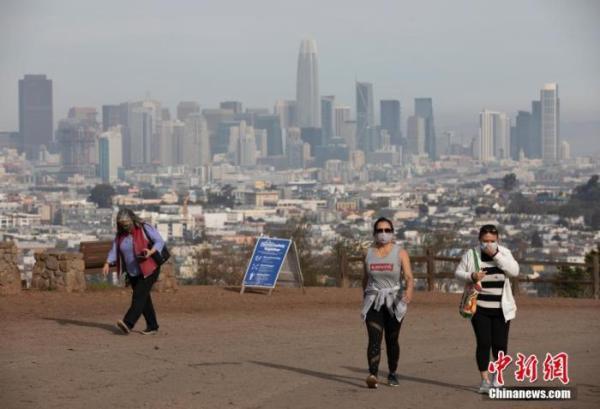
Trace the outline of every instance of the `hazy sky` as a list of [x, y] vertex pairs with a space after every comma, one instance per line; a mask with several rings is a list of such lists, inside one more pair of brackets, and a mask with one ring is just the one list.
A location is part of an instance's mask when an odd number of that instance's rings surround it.
[[440, 126], [475, 121], [482, 107], [508, 112], [513, 118], [517, 109], [528, 109], [531, 100], [539, 97], [539, 88], [546, 82], [559, 82], [563, 121], [600, 120], [600, 1], [475, 1], [440, 1], [258, 0], [250, 1], [198, 0], [142, 1], [120, 0], [0, 0], [0, 130], [18, 129], [17, 82], [25, 73], [45, 73], [53, 80], [55, 119], [65, 117], [69, 106], [94, 106], [140, 99], [148, 93], [173, 110], [179, 100], [197, 100], [203, 108], [217, 106], [220, 100], [239, 99], [248, 107], [271, 107], [277, 98], [295, 99], [297, 52], [302, 38], [313, 37], [318, 45], [321, 95], [335, 94], [338, 102], [354, 107], [354, 79], [373, 82], [375, 99], [396, 98], [403, 102], [403, 120], [413, 113], [413, 97], [433, 96], [436, 120]]

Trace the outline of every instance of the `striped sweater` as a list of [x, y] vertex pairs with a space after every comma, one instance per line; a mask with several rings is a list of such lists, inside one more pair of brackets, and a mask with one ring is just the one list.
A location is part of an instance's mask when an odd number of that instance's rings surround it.
[[480, 253], [480, 269], [486, 273], [480, 283], [482, 288], [477, 298], [477, 306], [487, 308], [500, 309], [505, 277], [504, 270], [500, 269], [491, 257], [484, 253]]

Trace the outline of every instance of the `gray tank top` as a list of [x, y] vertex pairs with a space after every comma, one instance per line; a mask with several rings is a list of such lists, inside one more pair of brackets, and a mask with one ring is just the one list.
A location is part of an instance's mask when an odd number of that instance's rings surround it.
[[366, 257], [366, 262], [368, 277], [367, 289], [377, 289], [392, 288], [396, 286], [401, 286], [401, 277], [402, 267], [399, 258], [399, 253], [401, 249], [400, 245], [394, 243], [392, 248], [388, 255], [384, 257], [380, 257], [378, 256], [374, 247], [369, 247]]

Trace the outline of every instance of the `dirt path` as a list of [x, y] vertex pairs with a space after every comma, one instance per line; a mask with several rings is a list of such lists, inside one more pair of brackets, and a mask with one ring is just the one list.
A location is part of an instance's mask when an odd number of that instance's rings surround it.
[[[83, 294], [31, 293], [0, 298], [0, 408], [161, 408], [402, 408], [549, 407], [598, 407], [600, 401], [600, 302], [589, 300], [518, 299], [518, 315], [511, 325], [509, 352], [535, 353], [542, 357], [548, 352], [567, 351], [570, 355], [570, 375], [578, 395], [574, 402], [490, 402], [473, 392], [478, 376], [474, 358], [474, 338], [469, 322], [460, 318], [457, 312], [458, 297], [454, 295], [418, 293], [401, 330], [400, 387], [366, 390], [363, 382], [366, 375], [366, 332], [359, 317], [360, 294], [357, 290], [308, 289], [305, 296], [297, 290], [277, 290], [271, 298], [261, 294], [239, 294], [222, 288], [184, 287], [176, 294], [155, 294], [161, 329], [160, 335], [148, 337], [134, 333], [125, 337], [114, 332], [113, 323], [124, 311], [129, 301], [126, 290]], [[387, 367], [382, 359], [381, 376], [385, 377]]]

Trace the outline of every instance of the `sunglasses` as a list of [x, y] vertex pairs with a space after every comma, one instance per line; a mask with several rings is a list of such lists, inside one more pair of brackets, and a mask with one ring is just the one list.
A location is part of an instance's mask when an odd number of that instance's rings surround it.
[[393, 231], [392, 229], [388, 228], [380, 228], [375, 230], [377, 234], [378, 233], [392, 233]]

